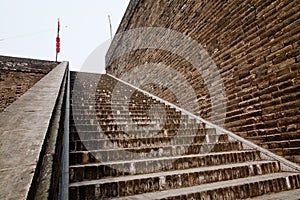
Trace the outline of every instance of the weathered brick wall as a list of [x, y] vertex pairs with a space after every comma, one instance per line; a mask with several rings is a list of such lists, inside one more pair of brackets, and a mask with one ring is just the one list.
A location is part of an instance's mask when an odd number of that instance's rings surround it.
[[0, 96], [0, 112], [2, 111], [23, 94], [50, 71], [58, 64], [55, 62], [29, 59], [10, 57], [4, 56], [0, 56], [0, 89], [1, 87]]
[[[225, 88], [227, 107], [226, 111], [225, 128], [252, 140], [293, 161], [300, 163], [300, 49], [299, 41], [300, 37], [300, 5], [298, 0], [237, 0], [233, 1], [225, 0], [184, 0], [180, 1], [160, 0], [151, 1], [145, 0], [132, 0], [120, 26], [118, 32], [141, 27], [162, 27], [175, 30], [192, 38], [205, 48], [219, 69]], [[212, 113], [210, 97], [202, 76], [194, 70], [192, 66], [186, 60], [166, 51], [151, 49], [140, 49], [115, 60], [111, 59], [110, 53], [107, 56], [107, 72], [120, 77], [127, 71], [139, 65], [146, 63], [163, 63], [176, 70], [186, 78], [196, 93], [201, 110], [199, 114], [204, 118], [211, 119]], [[168, 90], [147, 85], [143, 87], [153, 93], [176, 104], [176, 96]], [[110, 52], [117, 52], [120, 45], [115, 40], [111, 47]]]

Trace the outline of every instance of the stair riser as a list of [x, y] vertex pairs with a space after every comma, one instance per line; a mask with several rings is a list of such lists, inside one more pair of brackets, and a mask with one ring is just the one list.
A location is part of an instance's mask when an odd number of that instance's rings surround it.
[[298, 141], [283, 141], [279, 143], [274, 142], [265, 144], [260, 145], [264, 148], [269, 149], [283, 148], [287, 148], [300, 147], [300, 140], [296, 140]]
[[[215, 182], [247, 177], [256, 175], [260, 175], [270, 173], [275, 173], [280, 171], [279, 165], [275, 162], [271, 163], [267, 163], [259, 165], [243, 166], [208, 171], [204, 171], [176, 174], [172, 175], [160, 176], [136, 180], [131, 180], [130, 182], [134, 183], [138, 181], [140, 185], [144, 185], [149, 182], [154, 180], [159, 179], [159, 190], [174, 189], [182, 187], [186, 187]], [[73, 183], [83, 181], [87, 181], [100, 179], [105, 177], [99, 177], [95, 168], [91, 167], [85, 167], [82, 175], [75, 174], [76, 170], [72, 169], [71, 170], [70, 182]], [[147, 190], [143, 192], [148, 192]], [[120, 185], [120, 182], [117, 183]]]
[[[289, 178], [289, 184], [285, 178], [279, 178], [271, 180], [258, 182], [249, 184], [242, 184], [237, 186], [231, 187], [226, 187], [209, 191], [205, 191], [197, 193], [194, 193], [166, 198], [162, 199], [174, 200], [181, 199], [201, 199], [205, 200], [210, 199], [240, 199], [253, 197], [273, 192], [277, 192], [300, 188], [299, 187], [300, 176], [293, 176]], [[161, 184], [160, 178], [155, 178], [147, 180], [139, 180], [126, 182], [114, 183], [109, 183], [101, 185], [94, 185], [74, 187], [70, 187], [69, 192], [74, 194], [78, 197], [83, 197], [89, 199], [99, 199], [117, 197], [122, 197], [149, 192], [160, 191], [165, 186]], [[188, 180], [184, 180], [189, 176], [183, 176], [183, 180], [179, 181], [180, 178], [175, 178], [176, 180], [171, 180], [176, 182], [177, 181], [177, 187], [183, 187], [188, 186]], [[173, 184], [174, 187], [176, 184]], [[187, 183], [185, 186], [185, 182]]]
[[156, 134], [162, 131], [167, 133], [168, 135], [170, 131], [173, 135], [174, 132], [177, 133], [181, 134], [186, 133], [191, 130], [194, 134], [198, 132], [199, 131], [206, 132], [202, 130], [201, 130], [197, 124], [197, 126], [192, 124], [188, 125], [189, 126], [177, 124], [165, 124], [157, 123], [153, 124], [125, 123], [119, 124], [121, 123], [115, 123], [113, 124], [107, 125], [101, 124], [100, 126], [96, 125], [87, 124], [87, 125], [76, 124], [75, 126], [70, 126], [70, 132], [75, 132], [84, 133], [87, 131], [96, 131], [100, 132], [105, 131], [123, 131], [128, 133], [128, 132], [133, 134], [138, 131], [152, 131], [156, 133]]
[[128, 115], [130, 110], [131, 114], [130, 116], [134, 116], [138, 117], [141, 116], [143, 117], [148, 116], [148, 112], [152, 105], [158, 105], [162, 107], [162, 110], [155, 110], [155, 114], [159, 116], [163, 116], [163, 115], [167, 114], [167, 116], [174, 117], [175, 119], [179, 119], [181, 118], [181, 114], [177, 111], [174, 109], [170, 109], [166, 107], [162, 104], [156, 104], [152, 103], [142, 106], [144, 105], [139, 105], [139, 107], [138, 108], [134, 108], [129, 104], [131, 103], [128, 104], [126, 109], [122, 108], [109, 107], [105, 108], [99, 108], [93, 104], [83, 106], [80, 104], [84, 103], [82, 101], [81, 103], [73, 105], [75, 107], [72, 111], [73, 116], [84, 115], [93, 115], [97, 114], [97, 117], [105, 119], [105, 115], [107, 114], [111, 115], [114, 114], [118, 117], [117, 112], [121, 115]]
[[274, 141], [274, 143], [279, 142], [277, 141], [294, 140], [298, 140], [300, 139], [300, 135], [299, 132], [295, 131], [295, 132], [276, 134], [275, 133], [271, 135], [254, 136], [250, 136], [246, 137], [246, 138], [255, 142], [258, 144], [266, 142]]
[[263, 181], [249, 184], [245, 184], [233, 187], [228, 187], [215, 190], [189, 194], [185, 195], [177, 196], [166, 198], [161, 198], [164, 200], [194, 199], [209, 200], [217, 199], [220, 200], [228, 200], [243, 199], [250, 198], [267, 194], [274, 192], [280, 192], [289, 190], [294, 189], [298, 189], [299, 187], [300, 176], [295, 176], [288, 178], [293, 180], [297, 184], [292, 184], [289, 188], [285, 178], [280, 178], [267, 181]]
[[[174, 139], [170, 137], [150, 138], [131, 139], [124, 141], [123, 139], [117, 140], [100, 140], [82, 141], [70, 142], [70, 151], [85, 151], [87, 146], [89, 150], [109, 149], [120, 148], [134, 148], [138, 147], [142, 148], [158, 146], [182, 145], [186, 145], [191, 143], [196, 144], [201, 144], [205, 142], [206, 136], [197, 136], [191, 137], [193, 136], [189, 137], [177, 137]], [[226, 135], [210, 135], [209, 137], [211, 141], [224, 142], [228, 142], [228, 136]]]
[[96, 151], [89, 154], [93, 156], [89, 156], [88, 153], [80, 152], [70, 152], [70, 159], [71, 163], [75, 162], [75, 164], [82, 164], [93, 163], [95, 159], [93, 157], [97, 158], [99, 162], [104, 162], [123, 161], [144, 159], [166, 157], [195, 154], [202, 153], [216, 152], [231, 151], [235, 151], [243, 149], [241, 143], [237, 142], [227, 143], [208, 144], [192, 145], [188, 145], [184, 146], [184, 145], [175, 146], [146, 148], [126, 149], [114, 150], [114, 149], [106, 151]]
[[[134, 120], [141, 120], [141, 121], [145, 120], [149, 121], [150, 120], [154, 120], [163, 119], [159, 116], [151, 116], [151, 119], [148, 113], [133, 113], [129, 116], [128, 113], [122, 114], [114, 114], [114, 115], [110, 112], [100, 114], [96, 114], [92, 107], [92, 111], [88, 111], [91, 113], [73, 114], [72, 112], [72, 119], [76, 120], [76, 123], [81, 124], [88, 124], [92, 120], [102, 122], [112, 122], [112, 120], [125, 120], [124, 117], [129, 117]], [[168, 119], [169, 118], [173, 120], [178, 121], [185, 124], [187, 123], [194, 124], [197, 122], [196, 121], [185, 118], [185, 116], [179, 117], [181, 116], [175, 115], [168, 115]], [[73, 122], [71, 120], [71, 126]]]
[[[76, 120], [76, 124], [80, 124], [85, 125], [85, 124], [92, 125], [98, 124], [98, 122], [105, 123], [105, 122], [110, 123], [115, 121], [116, 120], [119, 122], [126, 121], [124, 122], [128, 122], [129, 121], [125, 119], [129, 117], [133, 120], [140, 121], [144, 121], [149, 122], [151, 119], [154, 123], [158, 122], [156, 121], [161, 119], [161, 117], [160, 116], [152, 117], [141, 115], [142, 116], [136, 115], [126, 115], [116, 114], [114, 115], [104, 116], [104, 118], [100, 118], [95, 115], [75, 115], [71, 116]], [[168, 118], [170, 118], [174, 122], [184, 124], [182, 125], [189, 124], [194, 124], [194, 122], [190, 120], [183, 118], [184, 119], [180, 118], [178, 120], [177, 116], [173, 116], [173, 117], [169, 115]], [[72, 119], [70, 122], [70, 126], [72, 126], [74, 125], [74, 121]], [[87, 117], [86, 118], [86, 119], [83, 118]]]
[[239, 153], [212, 155], [202, 156], [197, 156], [186, 158], [157, 160], [147, 161], [129, 162], [117, 164], [100, 164], [97, 166], [90, 166], [70, 167], [70, 171], [72, 172], [73, 176], [72, 180], [82, 180], [88, 176], [83, 173], [86, 171], [93, 171], [93, 177], [103, 178], [108, 177], [117, 177], [119, 176], [151, 173], [172, 170], [180, 170], [192, 168], [212, 166], [227, 164], [232, 164], [234, 163], [260, 160], [260, 156], [259, 153], [254, 151], [255, 152], [247, 152]]
[[70, 141], [81, 140], [108, 139], [106, 138], [113, 139], [125, 139], [132, 138], [130, 139], [141, 138], [145, 138], [170, 137], [174, 137], [175, 135], [179, 137], [186, 136], [193, 136], [197, 135], [200, 136], [209, 135], [209, 137], [214, 137], [216, 134], [215, 130], [209, 129], [194, 129], [166, 130], [162, 129], [154, 130], [150, 130], [146, 128], [141, 127], [141, 130], [136, 130], [128, 132], [129, 131], [114, 131], [114, 129], [118, 129], [117, 127], [113, 126], [109, 127], [109, 130], [103, 131], [97, 130], [100, 128], [95, 126], [96, 127], [91, 128], [87, 128], [87, 130], [78, 131], [74, 128], [70, 130]]

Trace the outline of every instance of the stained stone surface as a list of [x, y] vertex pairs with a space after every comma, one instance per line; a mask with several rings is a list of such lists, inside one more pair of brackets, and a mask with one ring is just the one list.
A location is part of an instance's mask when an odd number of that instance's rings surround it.
[[57, 62], [41, 60], [22, 58], [13, 57], [5, 56], [0, 56], [0, 113], [13, 102], [19, 98], [22, 95], [37, 82], [52, 70], [52, 69], [59, 64]]
[[45, 139], [49, 124], [64, 75], [66, 68], [66, 63], [61, 63], [37, 83], [22, 96], [4, 111], [0, 113], [0, 195], [0, 199], [26, 199], [31, 185], [33, 181], [33, 177], [37, 166], [37, 163], [40, 158], [41, 149]]

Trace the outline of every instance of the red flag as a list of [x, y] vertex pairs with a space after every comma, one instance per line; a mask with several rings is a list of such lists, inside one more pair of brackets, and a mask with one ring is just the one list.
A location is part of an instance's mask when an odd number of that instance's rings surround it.
[[58, 18], [58, 33], [60, 29], [60, 20]]
[[58, 53], [60, 53], [60, 39], [59, 35], [60, 27], [60, 21], [58, 17], [58, 25], [57, 30], [56, 45], [56, 62], [57, 60]]

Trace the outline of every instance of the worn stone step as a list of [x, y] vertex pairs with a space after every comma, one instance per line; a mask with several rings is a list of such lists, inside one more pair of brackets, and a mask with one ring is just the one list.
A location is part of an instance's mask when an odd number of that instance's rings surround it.
[[293, 132], [285, 133], [281, 133], [269, 135], [263, 135], [247, 137], [245, 138], [260, 144], [258, 143], [270, 142], [277, 141], [292, 140], [296, 140], [300, 139], [300, 131], [295, 131]]
[[[128, 110], [120, 110], [113, 108], [109, 108], [105, 109], [103, 108], [99, 110], [99, 109], [94, 108], [94, 106], [90, 105], [85, 106], [85, 107], [78, 106], [74, 105], [77, 109], [72, 108], [72, 112], [74, 116], [81, 115], [92, 115], [96, 113], [99, 116], [105, 115], [107, 114], [122, 115], [124, 116], [127, 115], [143, 116], [148, 116], [149, 114], [150, 107], [148, 108], [133, 109], [129, 108]], [[175, 112], [175, 110], [169, 110], [163, 107], [162, 106], [161, 110], [157, 110], [157, 109], [153, 112], [156, 114], [166, 114], [169, 116], [175, 117], [177, 118], [181, 116], [181, 113], [179, 112]]]
[[293, 162], [299, 165], [300, 167], [300, 155], [286, 155], [285, 158], [291, 161], [292, 162]]
[[[147, 187], [149, 184], [158, 186], [155, 191], [161, 190], [174, 189], [182, 187], [187, 187], [221, 181], [241, 178], [272, 173], [280, 172], [279, 162], [273, 161], [256, 161], [254, 162], [240, 163], [208, 167], [194, 168], [182, 170], [160, 172], [147, 174], [112, 177], [107, 178], [96, 176], [92, 168], [86, 167], [82, 175], [74, 174], [74, 170], [71, 170], [70, 183], [71, 181], [70, 187], [74, 187], [100, 184], [103, 187], [110, 187], [110, 184], [117, 184], [120, 188], [126, 181], [127, 185], [122, 186], [123, 191], [119, 196], [127, 196], [133, 194], [126, 194], [126, 191], [137, 187], [135, 194], [151, 192], [151, 188]], [[136, 186], [135, 183], [139, 183]], [[126, 188], [126, 186], [131, 188]]]
[[70, 152], [70, 160], [78, 161], [82, 160], [82, 162], [76, 162], [76, 164], [82, 164], [84, 161], [88, 163], [92, 162], [95, 160], [88, 155], [90, 154], [98, 158], [101, 162], [116, 161], [135, 160], [147, 158], [154, 158], [174, 156], [182, 155], [186, 155], [211, 152], [237, 151], [242, 149], [242, 144], [239, 142], [232, 141], [234, 142], [216, 143], [191, 144], [183, 145], [161, 146], [137, 148], [128, 148], [112, 149], [96, 150], [80, 151]]
[[[134, 121], [139, 122], [156, 123], [159, 121], [161, 121], [161, 118], [151, 118], [147, 116], [148, 117], [134, 117], [126, 115], [122, 116], [116, 115], [118, 116], [111, 116], [113, 117], [106, 116], [106, 118], [100, 119], [101, 118], [93, 119], [76, 119], [76, 123], [74, 124], [79, 124], [81, 125], [88, 124], [95, 125], [93, 124], [103, 123], [112, 124], [116, 121], [119, 123], [123, 122], [127, 122], [129, 121], [125, 118], [129, 118]], [[173, 122], [186, 124], [188, 123], [184, 123], [179, 119], [174, 119]], [[70, 125], [73, 125], [75, 121], [71, 121]]]
[[[176, 110], [176, 109], [161, 103], [157, 102], [153, 102], [142, 103], [133, 101], [115, 102], [111, 101], [101, 102], [94, 101], [96, 102], [82, 101], [74, 101], [74, 99], [71, 103], [73, 113], [81, 113], [84, 111], [88, 110], [92, 110], [92, 109], [100, 112], [111, 111], [118, 111], [121, 113], [126, 113], [127, 110], [135, 112], [141, 111], [139, 112], [143, 113], [148, 110], [154, 106], [158, 106], [162, 108], [164, 112], [167, 112], [179, 115], [181, 113], [180, 112]], [[161, 111], [156, 109], [156, 113]]]
[[224, 134], [219, 135], [213, 134], [215, 135], [191, 135], [189, 136], [179, 135], [175, 137], [166, 136], [160, 137], [153, 137], [131, 138], [125, 140], [123, 139], [100, 139], [80, 140], [70, 141], [69, 145], [70, 147], [70, 151], [83, 151], [89, 149], [89, 150], [106, 149], [111, 149], [123, 147], [128, 148], [135, 147], [133, 148], [140, 147], [149, 147], [162, 146], [177, 145], [192, 144], [190, 143], [197, 144], [201, 144], [206, 141], [227, 142], [228, 140], [228, 135]]
[[261, 144], [262, 147], [268, 149], [284, 148], [288, 148], [299, 147], [300, 145], [300, 139], [296, 139], [292, 140], [276, 141], [269, 142], [265, 142]]
[[[122, 115], [106, 115], [106, 117], [104, 118], [95, 118], [81, 119], [77, 119], [75, 118], [76, 121], [72, 120], [70, 120], [70, 125], [78, 124], [82, 125], [86, 124], [90, 124], [92, 125], [100, 123], [106, 123], [110, 124], [116, 121], [116, 122], [120, 123], [121, 122], [128, 122], [128, 119], [126, 118], [130, 118], [131, 120], [139, 122], [139, 121], [146, 122], [151, 122], [156, 123], [162, 121], [162, 118], [160, 117], [156, 117], [142, 116]], [[195, 121], [189, 120], [190, 119], [178, 118], [174, 118], [174, 119], [169, 117], [168, 120], [164, 120], [167, 124], [171, 122], [173, 123], [185, 125], [195, 124]], [[200, 124], [202, 123], [197, 123], [196, 121], [196, 124]]]
[[[188, 136], [199, 135], [216, 135], [216, 130], [214, 129], [187, 129], [156, 129], [152, 130], [147, 128], [133, 129], [128, 128], [124, 130], [110, 130], [110, 127], [108, 130], [104, 130], [99, 126], [94, 126], [92, 127], [86, 126], [88, 130], [85, 130], [85, 126], [80, 126], [76, 127], [70, 128], [70, 141], [79, 140], [102, 139], [108, 139], [106, 138], [113, 139], [145, 138], [154, 137], [164, 137], [185, 136], [190, 135]], [[118, 127], [111, 127], [111, 129], [118, 129]]]
[[136, 114], [127, 114], [129, 113], [123, 114], [114, 114], [110, 113], [104, 114], [89, 113], [87, 114], [82, 114], [72, 115], [72, 118], [70, 122], [73, 122], [75, 119], [77, 123], [83, 124], [87, 124], [97, 122], [111, 122], [116, 120], [119, 121], [128, 121], [128, 119], [130, 119], [136, 121], [155, 121], [155, 122], [164, 120], [163, 121], [166, 123], [174, 122], [184, 124], [202, 124], [195, 121], [184, 117], [168, 115], [164, 117], [158, 116], [159, 115], [153, 116], [150, 117], [148, 114], [141, 115], [143, 114], [138, 115]]
[[[126, 197], [115, 198], [115, 199], [130, 200], [135, 200], [166, 199], [170, 200], [187, 199], [242, 199], [259, 196], [264, 194], [273, 193], [291, 190], [296, 189], [300, 187], [300, 175], [295, 173], [281, 172], [283, 173], [269, 174], [258, 176], [244, 178], [201, 185], [184, 188], [163, 191], [148, 193]], [[107, 191], [102, 191], [101, 188], [93, 188], [83, 187], [82, 189], [76, 188], [78, 189], [70, 190], [80, 197], [87, 196], [90, 190], [94, 191], [94, 195], [98, 196], [105, 195], [115, 195], [114, 193], [112, 194], [104, 193]]]
[[245, 200], [299, 200], [300, 194], [300, 190], [298, 189], [293, 189], [295, 190], [284, 191], [277, 193], [268, 193], [264, 195], [252, 198], [248, 198]]
[[[97, 92], [93, 97], [95, 98], [83, 99], [82, 96], [84, 96], [80, 93], [75, 93], [77, 92], [73, 90], [72, 92], [72, 96], [73, 98], [71, 100], [72, 103], [77, 102], [84, 102], [88, 103], [93, 104], [100, 102], [105, 104], [106, 103], [108, 102], [104, 100], [112, 100], [111, 96], [114, 95], [109, 91], [106, 93], [101, 93]], [[136, 98], [132, 98], [130, 99], [118, 99], [118, 101], [112, 101], [113, 105], [120, 105], [125, 104], [129, 102], [133, 102], [137, 101]], [[159, 103], [158, 101], [150, 97], [145, 98], [145, 96], [138, 102], [140, 103], [144, 103], [148, 102], [153, 103]], [[143, 102], [144, 99], [147, 102]]]
[[161, 128], [168, 129], [197, 129], [201, 127], [199, 124], [187, 123], [187, 124], [174, 121], [175, 122], [167, 123], [158, 123], [162, 120], [158, 120], [158, 122], [153, 121], [147, 122], [131, 120], [125, 121], [113, 120], [115, 121], [96, 121], [96, 120], [92, 122], [94, 123], [86, 124], [82, 124], [78, 123], [70, 124], [70, 128], [72, 131], [76, 129], [77, 131], [96, 130], [99, 125], [101, 125], [102, 129], [115, 130], [123, 130], [127, 128], [134, 127], [141, 129], [149, 130], [154, 129], [163, 129]]
[[278, 155], [283, 156], [298, 155], [300, 155], [300, 147], [290, 147], [288, 148], [280, 148], [270, 149], [270, 151]]
[[[171, 111], [175, 113], [179, 113], [181, 112], [172, 107], [161, 102], [153, 100], [149, 100], [147, 96], [144, 100], [134, 99], [127, 100], [117, 99], [112, 100], [112, 99], [105, 98], [100, 101], [93, 99], [83, 99], [87, 97], [81, 97], [77, 101], [75, 96], [75, 100], [73, 96], [73, 98], [71, 102], [70, 102], [73, 107], [72, 110], [77, 110], [89, 108], [89, 106], [93, 106], [94, 108], [101, 109], [109, 109], [113, 108], [117, 110], [124, 110], [129, 109], [131, 110], [145, 108], [150, 108], [150, 106], [156, 105], [160, 106], [164, 108], [168, 111]], [[142, 101], [146, 101], [147, 102], [142, 102]]]
[[[194, 168], [201, 167], [223, 165], [232, 164], [242, 162], [250, 162], [257, 161], [261, 160], [260, 153], [254, 150], [249, 150], [245, 151], [239, 151], [223, 152], [202, 154], [186, 155], [177, 156], [169, 157], [163, 157], [150, 159], [136, 160], [132, 160], [113, 162], [105, 162], [101, 163], [95, 159], [94, 163], [89, 163], [78, 165], [76, 165], [74, 161], [70, 159], [70, 173], [76, 175], [76, 180], [82, 180], [84, 175], [84, 170], [92, 170], [94, 175], [97, 177], [112, 177], [129, 175], [140, 174], [145, 174], [173, 170], [178, 170]], [[82, 160], [76, 162], [78, 163], [82, 163]]]
[[83, 113], [91, 110], [95, 110], [100, 112], [111, 111], [119, 111], [121, 115], [121, 113], [126, 113], [129, 111], [128, 110], [135, 113], [144, 113], [150, 109], [154, 106], [162, 108], [163, 110], [159, 109], [155, 109], [156, 112], [160, 113], [167, 112], [171, 114], [178, 115], [182, 114], [181, 113], [181, 112], [176, 110], [176, 109], [161, 103], [155, 102], [139, 103], [141, 102], [125, 102], [121, 104], [121, 103], [116, 104], [115, 102], [104, 102], [102, 105], [102, 102], [98, 102], [92, 103], [84, 101], [80, 101], [76, 102], [72, 101], [72, 112], [75, 113]]
[[131, 128], [127, 127], [126, 129], [122, 130], [117, 130], [120, 129], [117, 125], [111, 127], [104, 131], [101, 126], [93, 126], [83, 125], [81, 126], [76, 126], [70, 127], [70, 141], [78, 140], [101, 139], [121, 139], [138, 138], [161, 137], [166, 137], [170, 136], [172, 137], [176, 136], [199, 135], [213, 135], [217, 134], [215, 129], [192, 128], [179, 129], [163, 128], [151, 129], [143, 127], [137, 127], [135, 126]]
[[[136, 119], [120, 120], [116, 119], [112, 120], [94, 120], [90, 119], [90, 123], [84, 124], [83, 124], [76, 120], [72, 122], [73, 123], [69, 126], [72, 131], [76, 130], [77, 131], [96, 130], [98, 130], [94, 128], [100, 126], [102, 130], [120, 130], [133, 129], [133, 128], [137, 130], [141, 129], [146, 130], [154, 130], [158, 129], [159, 130], [163, 129], [168, 130], [177, 129], [175, 130], [196, 129], [203, 129], [203, 128], [202, 124], [194, 123], [181, 123], [180, 121], [176, 121], [164, 122], [164, 121], [160, 119], [154, 120], [142, 120]], [[88, 127], [92, 127], [94, 129], [92, 129]]]
[[179, 118], [162, 118], [154, 117], [156, 118], [151, 118], [148, 116], [143, 117], [129, 116], [129, 115], [122, 117], [110, 115], [106, 115], [106, 117], [104, 118], [100, 118], [95, 116], [91, 116], [85, 115], [83, 116], [77, 117], [79, 116], [73, 116], [70, 120], [70, 126], [79, 125], [94, 125], [99, 124], [103, 125], [128, 124], [139, 124], [146, 126], [150, 124], [158, 124], [171, 125], [173, 124], [177, 126], [185, 127], [198, 126], [202, 127], [204, 125], [201, 123], [189, 120], [183, 120]]
[[[144, 116], [149, 116], [149, 110], [148, 108], [144, 108], [137, 110], [128, 110], [120, 111], [112, 109], [99, 110], [95, 109], [91, 106], [87, 106], [87, 108], [80, 109], [75, 111], [76, 110], [72, 110], [72, 112], [75, 117], [81, 115], [95, 115], [95, 113], [97, 117], [104, 117], [108, 115], [112, 115], [113, 114], [117, 116], [117, 113], [121, 114], [119, 115], [124, 115], [139, 116], [143, 117]], [[164, 116], [170, 116], [176, 118], [181, 118], [180, 113], [176, 113], [173, 111], [170, 112], [164, 109], [163, 107], [162, 110], [157, 110], [154, 112], [153, 113], [157, 115]]]
[[76, 130], [72, 130], [72, 132], [70, 132], [70, 141], [81, 140], [107, 139], [122, 139], [120, 140], [129, 139], [138, 139], [147, 138], [154, 137], [152, 138], [163, 137], [168, 137], [193, 136], [197, 135], [199, 136], [203, 135], [201, 136], [207, 135], [208, 138], [212, 137], [213, 140], [215, 135], [214, 131], [205, 131], [189, 129], [185, 129], [187, 130], [171, 130], [166, 131], [162, 130], [156, 131], [158, 130], [136, 130], [128, 132], [122, 131], [83, 131], [77, 132]]

